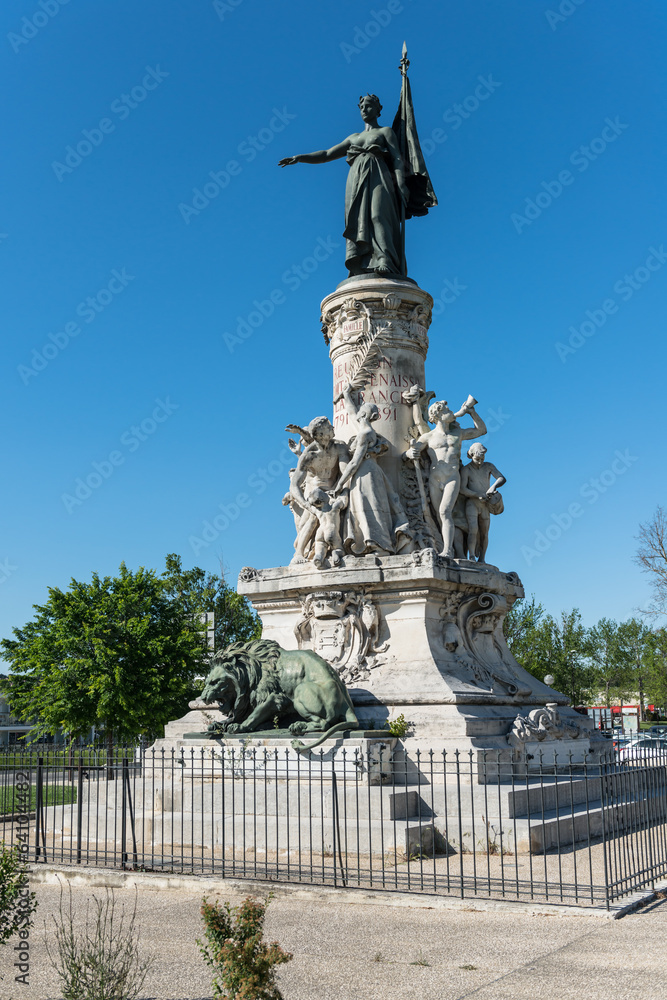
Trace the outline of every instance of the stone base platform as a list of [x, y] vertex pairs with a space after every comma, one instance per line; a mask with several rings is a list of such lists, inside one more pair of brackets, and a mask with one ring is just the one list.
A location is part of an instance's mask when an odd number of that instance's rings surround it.
[[[519, 576], [486, 564], [442, 558], [432, 548], [402, 555], [346, 557], [342, 566], [320, 571], [311, 563], [259, 570], [246, 567], [239, 576], [238, 591], [248, 597], [263, 621], [263, 638], [274, 639], [285, 649], [310, 648], [325, 657], [348, 686], [360, 723], [381, 728], [402, 714], [418, 739], [442, 741], [453, 752], [498, 747], [497, 737], [506, 737], [519, 714], [550, 703], [566, 718], [575, 718], [565, 695], [552, 690], [518, 666], [505, 641], [502, 626], [505, 615], [524, 592]], [[584, 727], [589, 721], [576, 716]]]

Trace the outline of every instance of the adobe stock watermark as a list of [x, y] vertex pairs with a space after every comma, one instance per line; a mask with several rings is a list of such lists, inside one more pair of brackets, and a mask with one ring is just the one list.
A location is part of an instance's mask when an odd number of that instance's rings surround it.
[[[571, 186], [576, 181], [576, 175], [566, 168], [557, 174], [557, 179], [541, 182], [541, 190], [532, 198], [526, 198], [523, 213], [511, 213], [510, 219], [517, 233], [521, 235], [525, 228], [532, 225], [553, 202], [559, 198], [567, 187]], [[569, 163], [581, 173], [585, 172], [630, 125], [622, 123], [617, 115], [614, 119], [606, 118], [605, 125], [599, 136], [594, 137], [587, 145], [581, 145], [570, 154]]]
[[18, 567], [10, 563], [9, 557], [5, 557], [5, 559], [0, 562], [0, 585], [4, 584], [18, 569]]
[[[64, 162], [53, 161], [51, 166], [59, 182], [74, 171], [93, 150], [101, 145], [106, 136], [114, 132], [117, 124], [109, 117], [102, 117], [95, 128], [82, 130], [81, 134], [83, 138], [77, 142], [76, 146], [68, 145], [65, 150]], [[127, 119], [130, 115], [147, 97], [150, 92], [155, 90], [170, 73], [161, 70], [159, 64], [155, 67], [145, 66], [146, 72], [140, 83], [131, 88], [130, 92], [122, 94], [110, 104], [110, 111], [121, 121]]]
[[[18, 891], [19, 900], [17, 906], [20, 922], [17, 933], [19, 940], [14, 946], [14, 967], [18, 970], [14, 981], [25, 986], [29, 985], [30, 963], [30, 930], [31, 922], [30, 891], [28, 874], [26, 874], [19, 884]], [[18, 770], [14, 775], [14, 801], [16, 829], [15, 840], [22, 861], [28, 861], [31, 822], [30, 812], [31, 806], [31, 772]]]
[[[72, 319], [64, 324], [61, 329], [48, 334], [48, 342], [43, 345], [41, 349], [32, 348], [30, 364], [17, 366], [17, 371], [25, 386], [32, 378], [38, 375], [63, 351], [67, 348], [72, 340], [82, 333], [82, 325]], [[124, 267], [120, 269], [112, 269], [109, 281], [93, 295], [81, 301], [75, 309], [75, 314], [86, 324], [92, 323], [125, 289], [130, 282], [135, 280], [135, 276], [129, 275]]]
[[227, 15], [232, 13], [246, 0], [212, 0], [213, 7], [217, 14], [220, 21], [224, 21]]
[[359, 55], [382, 30], [389, 26], [395, 17], [403, 12], [405, 8], [403, 3], [398, 0], [388, 0], [385, 6], [379, 9], [373, 9], [369, 11], [369, 20], [362, 25], [355, 25], [352, 37], [352, 43], [342, 41], [339, 46], [348, 65], [355, 55]]
[[144, 442], [154, 435], [160, 425], [166, 422], [179, 405], [173, 403], [167, 395], [166, 400], [155, 399], [156, 405], [149, 416], [145, 418], [137, 425], [133, 425], [120, 435], [120, 448], [115, 449], [100, 461], [92, 461], [92, 471], [79, 477], [75, 481], [73, 492], [61, 494], [61, 499], [66, 510], [70, 515], [97, 491], [105, 481], [110, 479], [118, 468], [125, 463], [126, 455], [136, 452]]
[[[240, 175], [245, 167], [238, 159], [231, 159], [226, 164], [224, 169], [217, 171], [209, 171], [209, 180], [204, 183], [201, 188], [193, 188], [192, 204], [179, 203], [178, 209], [185, 224], [189, 225], [192, 217], [196, 217], [224, 190], [230, 185], [232, 178]], [[275, 136], [284, 130], [291, 121], [295, 120], [297, 116], [288, 112], [286, 107], [279, 109], [274, 107], [272, 116], [268, 123], [255, 134], [247, 136], [237, 147], [237, 155], [243, 158], [246, 164], [251, 162], [272, 143]]]
[[561, 0], [561, 2], [556, 10], [549, 9], [544, 12], [552, 31], [556, 30], [558, 25], [567, 21], [586, 0]]
[[46, 27], [59, 12], [61, 7], [68, 4], [71, 0], [38, 0], [37, 9], [31, 16], [24, 16], [21, 21], [21, 33], [9, 32], [7, 36], [8, 41], [15, 53], [19, 52], [23, 46], [28, 44], [39, 32], [42, 28]]
[[[609, 317], [618, 312], [619, 302], [611, 297], [604, 300], [598, 308], [585, 310], [586, 318], [578, 325], [572, 325], [567, 329], [570, 334], [566, 344], [558, 340], [554, 346], [561, 361], [565, 363], [570, 355], [574, 354], [605, 325]], [[664, 245], [662, 243], [658, 248], [650, 247], [645, 262], [616, 281], [613, 286], [613, 290], [623, 303], [627, 302], [650, 281], [654, 273], [660, 270], [667, 261]]]
[[468, 289], [467, 285], [462, 284], [457, 276], [453, 279], [444, 279], [442, 287], [438, 296], [434, 296], [432, 312], [433, 316], [439, 316], [446, 310], [447, 306], [454, 304], [463, 293]]
[[265, 467], [256, 469], [246, 480], [246, 489], [252, 492], [239, 491], [230, 502], [217, 505], [219, 512], [202, 522], [199, 535], [190, 535], [188, 540], [195, 556], [203, 549], [207, 548], [217, 540], [221, 534], [241, 517], [242, 512], [251, 506], [254, 498], [264, 493], [270, 484], [285, 474], [285, 470], [296, 465], [297, 456], [285, 447], [277, 457]]
[[[239, 315], [236, 319], [237, 324], [235, 333], [223, 332], [223, 339], [230, 353], [240, 346], [282, 305], [287, 301], [287, 296], [281, 286], [272, 289], [264, 300], [253, 299], [252, 308], [246, 315]], [[291, 292], [297, 291], [300, 287], [340, 245], [330, 235], [326, 239], [319, 237], [310, 255], [306, 257], [298, 264], [294, 264], [281, 274], [281, 284]]]
[[[451, 126], [451, 132], [456, 131], [462, 126], [464, 121], [470, 118], [491, 95], [502, 86], [501, 82], [494, 80], [491, 73], [484, 76], [478, 76], [478, 83], [474, 90], [461, 101], [454, 104], [445, 111], [442, 116], [444, 122]], [[432, 155], [439, 145], [443, 144], [448, 138], [448, 132], [444, 129], [439, 127], [434, 129], [421, 143], [421, 147], [425, 156]]]
[[[576, 501], [569, 504], [566, 511], [552, 514], [549, 522], [543, 531], [536, 531], [532, 545], [521, 545], [521, 553], [529, 567], [535, 559], [540, 557], [571, 528], [574, 522], [585, 514], [587, 508], [581, 503]], [[592, 477], [580, 487], [579, 496], [590, 506], [594, 505], [638, 459], [627, 449], [623, 452], [617, 449], [609, 466], [596, 477]]]

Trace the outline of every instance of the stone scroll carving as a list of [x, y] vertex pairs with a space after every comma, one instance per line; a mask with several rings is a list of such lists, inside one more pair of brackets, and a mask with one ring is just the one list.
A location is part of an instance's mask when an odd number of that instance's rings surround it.
[[425, 355], [428, 347], [428, 331], [431, 320], [430, 308], [420, 304], [415, 306], [394, 293], [384, 295], [381, 299], [366, 302], [352, 297], [344, 300], [343, 304], [324, 312], [322, 316], [322, 329], [325, 341], [329, 345], [335, 348], [345, 345], [354, 345], [361, 338], [368, 333], [374, 323], [382, 325], [393, 341], [401, 341], [406, 345], [414, 346]]
[[507, 601], [498, 595], [489, 593], [471, 593], [464, 589], [451, 592], [444, 600], [440, 610], [443, 643], [455, 665], [460, 678], [487, 691], [512, 696], [530, 694], [531, 688], [523, 681], [504, 639], [502, 631], [502, 622], [508, 610]]
[[587, 736], [592, 735], [591, 731], [576, 722], [565, 722], [562, 718], [555, 705], [548, 705], [531, 711], [526, 715], [518, 714], [507, 738], [511, 746], [521, 747], [528, 742], [541, 742], [547, 740], [576, 739]]
[[381, 657], [387, 652], [388, 643], [379, 644], [380, 618], [377, 608], [371, 598], [364, 593], [337, 591], [325, 591], [311, 593], [302, 599], [302, 617], [297, 623], [294, 630], [299, 648], [311, 648], [330, 663], [346, 684], [359, 682], [367, 679], [374, 668], [384, 661]]

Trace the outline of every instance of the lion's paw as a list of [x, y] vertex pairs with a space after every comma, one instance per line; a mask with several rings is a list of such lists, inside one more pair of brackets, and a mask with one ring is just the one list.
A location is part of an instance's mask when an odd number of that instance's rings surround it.
[[304, 721], [298, 721], [293, 723], [289, 726], [289, 730], [292, 734], [297, 735], [301, 735], [307, 731], [307, 723]]
[[237, 733], [240, 729], [240, 725], [237, 723], [230, 723], [226, 728], [226, 732], [229, 734], [233, 734]]

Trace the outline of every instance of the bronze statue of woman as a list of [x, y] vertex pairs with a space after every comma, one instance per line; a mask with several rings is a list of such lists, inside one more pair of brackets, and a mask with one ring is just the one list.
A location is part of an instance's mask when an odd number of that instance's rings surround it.
[[405, 167], [394, 130], [390, 127], [378, 126], [378, 120], [382, 107], [376, 95], [369, 94], [360, 98], [359, 106], [364, 125], [363, 131], [352, 134], [341, 142], [327, 150], [287, 157], [278, 161], [281, 167], [298, 163], [318, 164], [328, 162], [345, 156], [350, 167], [346, 186], [345, 210], [346, 265], [351, 275], [375, 273], [381, 276], [405, 274], [401, 229], [401, 216], [410, 195], [405, 179]]

